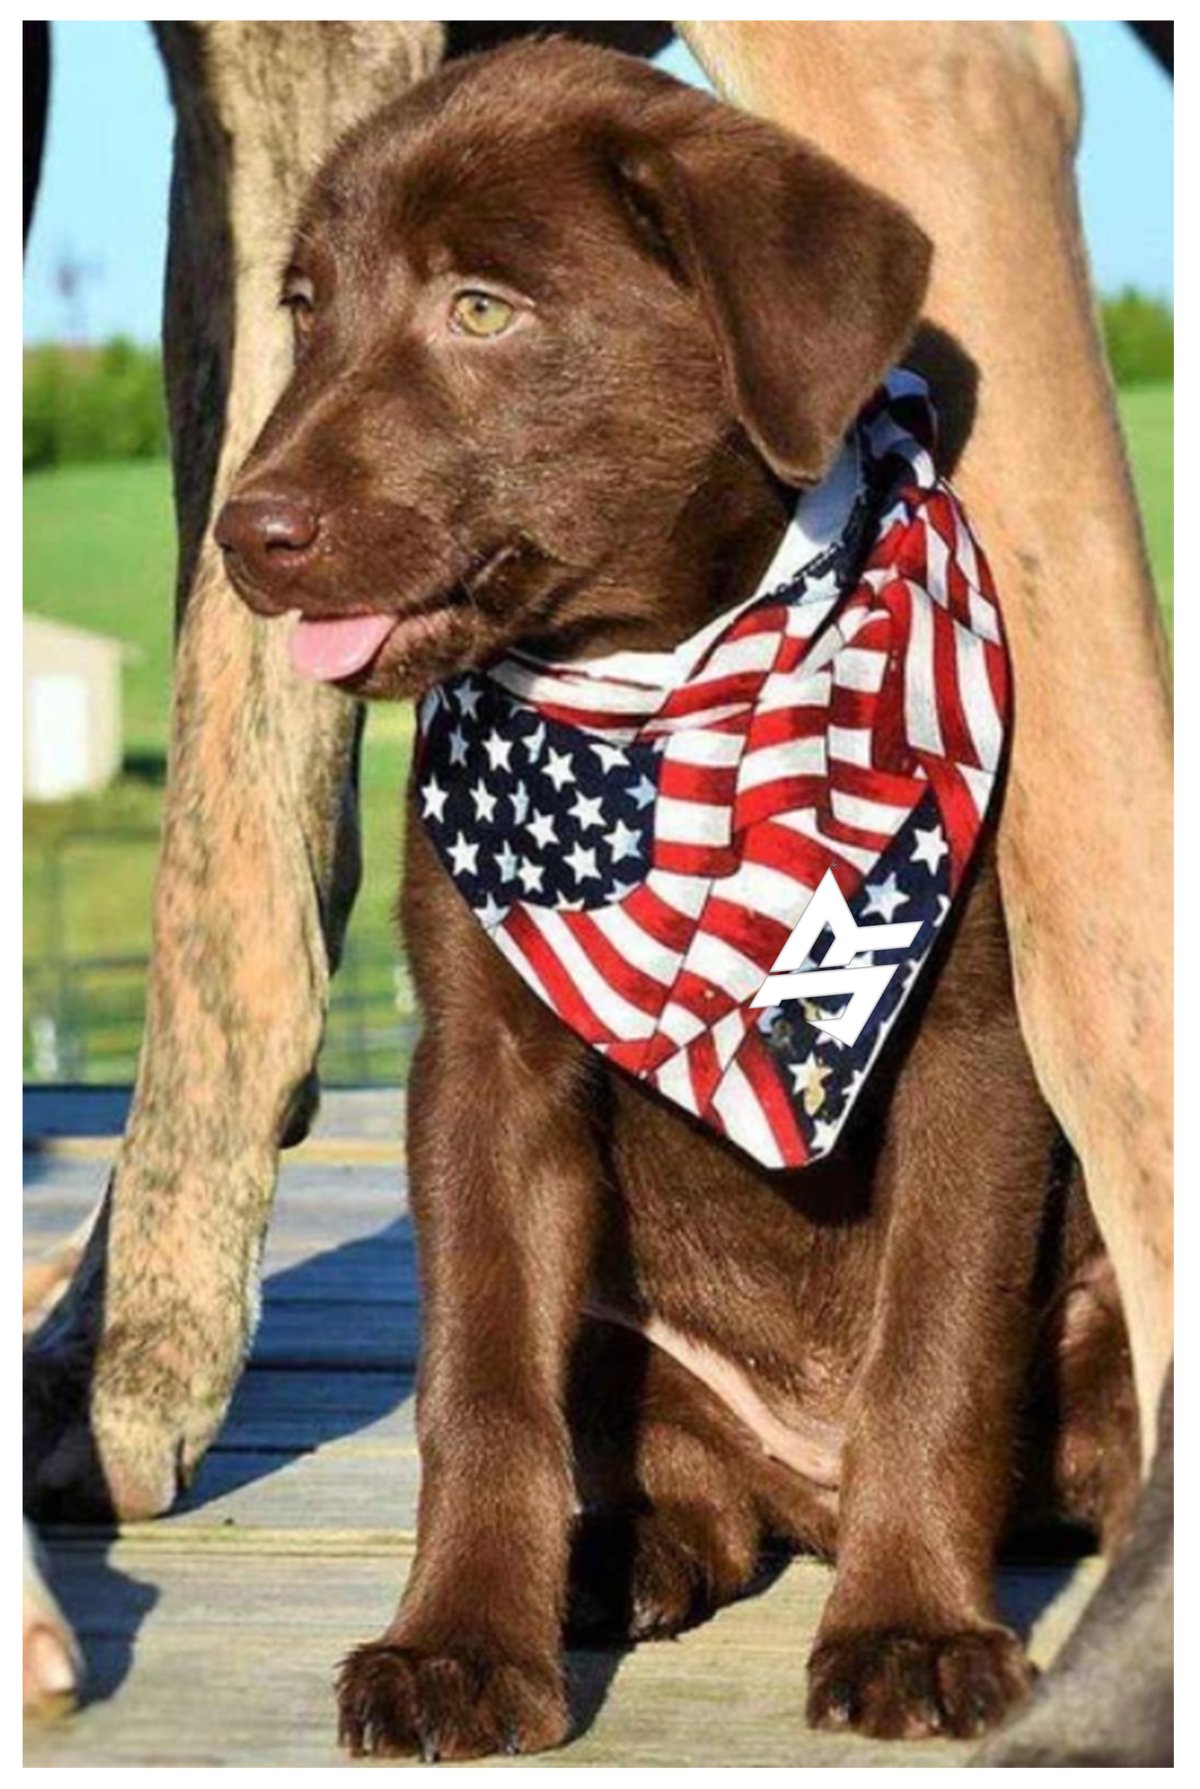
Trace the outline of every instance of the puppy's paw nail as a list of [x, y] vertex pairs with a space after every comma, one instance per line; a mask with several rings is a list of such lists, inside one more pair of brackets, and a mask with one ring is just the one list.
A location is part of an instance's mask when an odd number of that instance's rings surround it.
[[853, 1704], [853, 1691], [851, 1685], [843, 1680], [830, 1685], [827, 1692], [824, 1714], [827, 1722], [832, 1725], [849, 1725], [852, 1718]]

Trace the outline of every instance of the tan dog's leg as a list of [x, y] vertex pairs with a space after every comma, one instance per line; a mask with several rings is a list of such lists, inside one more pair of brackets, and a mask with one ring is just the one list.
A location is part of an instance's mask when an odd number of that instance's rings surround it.
[[1135, 1356], [1145, 1460], [1155, 1474], [1112, 1580], [1138, 1620], [1112, 1621], [1113, 1598], [1097, 1597], [1029, 1715], [986, 1747], [978, 1763], [1162, 1763], [1170, 1756], [1170, 1428], [1155, 1451], [1155, 1417], [1172, 1347], [1171, 961], [1172, 801], [1171, 735], [1163, 643], [1110, 388], [1097, 336], [1072, 172], [1079, 103], [1069, 45], [1054, 24], [770, 24], [695, 23], [682, 28], [716, 82], [730, 97], [806, 135], [912, 210], [936, 246], [928, 316], [973, 360], [979, 381], [975, 422], [956, 475], [997, 573], [1016, 672], [1016, 725], [1011, 773], [1000, 837], [1000, 868], [1022, 1026], [1043, 1091], [1078, 1152], [1124, 1299]]
[[910, 210], [936, 244], [928, 318], [972, 360], [979, 376], [975, 421], [955, 477], [994, 565], [1014, 659], [1017, 697], [1013, 757], [1000, 838], [1000, 866], [1023, 1028], [1043, 1091], [1082, 1159], [1098, 1219], [1115, 1264], [1132, 1334], [1147, 1464], [1172, 1340], [1171, 962], [1172, 768], [1163, 643], [1110, 387], [1096, 331], [1072, 167], [1079, 108], [1068, 42], [1055, 25], [686, 23], [685, 35], [727, 96], [803, 134]]
[[253, 1330], [259, 1260], [281, 1139], [301, 1133], [311, 1112], [327, 985], [359, 873], [352, 773], [359, 717], [342, 697], [291, 675], [279, 633], [256, 621], [228, 587], [207, 523], [289, 373], [289, 332], [276, 296], [298, 200], [318, 162], [343, 128], [434, 66], [442, 37], [435, 24], [224, 23], [163, 25], [159, 33], [177, 111], [166, 326], [166, 352], [181, 541], [181, 606], [166, 822], [157, 882], [147, 1030], [131, 1118], [103, 1213], [72, 1289], [34, 1343], [29, 1404], [34, 1500], [76, 1507], [109, 1503], [126, 1516], [162, 1511], [192, 1471], [220, 1422]]

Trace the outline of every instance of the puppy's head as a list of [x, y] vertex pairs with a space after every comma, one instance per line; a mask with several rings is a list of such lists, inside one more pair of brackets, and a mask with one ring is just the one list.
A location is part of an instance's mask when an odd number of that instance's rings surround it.
[[859, 405], [910, 337], [924, 293], [930, 248], [905, 214], [804, 144], [622, 56], [553, 40], [454, 65], [353, 131], [315, 180], [280, 293], [295, 329], [295, 372], [238, 478], [216, 528], [235, 585], [257, 611], [302, 614], [293, 654], [298, 666], [369, 695], [407, 695], [522, 638], [570, 651], [644, 627], [653, 579], [638, 575], [685, 535], [727, 466], [754, 462], [761, 475], [799, 486], [821, 477]]

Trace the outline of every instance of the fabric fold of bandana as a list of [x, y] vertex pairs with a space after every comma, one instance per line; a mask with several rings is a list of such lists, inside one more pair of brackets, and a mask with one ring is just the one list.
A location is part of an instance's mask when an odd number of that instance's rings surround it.
[[[956, 498], [934, 469], [935, 421], [924, 382], [900, 369], [861, 414], [830, 477], [799, 499], [793, 522], [757, 592], [671, 651], [553, 664], [515, 650], [486, 670], [448, 679], [421, 703], [415, 771], [418, 812], [448, 873], [498, 948], [533, 991], [591, 1047], [772, 1169], [804, 1166], [832, 1150], [937, 939], [978, 842], [1001, 765], [1009, 705], [1009, 673], [993, 579]], [[793, 961], [803, 917], [815, 897], [829, 919]], [[839, 914], [856, 949], [839, 951]]]

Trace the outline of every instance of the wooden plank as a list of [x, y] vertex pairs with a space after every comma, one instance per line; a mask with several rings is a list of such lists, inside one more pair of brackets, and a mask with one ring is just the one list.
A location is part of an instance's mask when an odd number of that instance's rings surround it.
[[[301, 1213], [294, 1223], [282, 1216], [268, 1240], [264, 1261], [264, 1291], [275, 1276], [299, 1266], [312, 1267], [312, 1277], [304, 1276], [296, 1281], [296, 1296], [303, 1296], [306, 1290], [328, 1286], [330, 1297], [336, 1299], [338, 1292], [361, 1284], [368, 1278], [379, 1283], [380, 1294], [397, 1275], [416, 1284], [411, 1238], [396, 1232], [389, 1214], [375, 1210], [368, 1213], [331, 1209], [323, 1218], [319, 1215], [311, 1226]], [[72, 1232], [87, 1212], [78, 1213], [61, 1208], [58, 1219], [26, 1227], [24, 1250], [26, 1260], [36, 1260]]]
[[253, 1362], [278, 1367], [325, 1369], [369, 1368], [410, 1372], [416, 1365], [418, 1337], [418, 1311], [415, 1303], [386, 1302], [362, 1308], [352, 1304], [313, 1304], [278, 1301], [266, 1303], [260, 1328], [254, 1340]]
[[[274, 1227], [302, 1216], [312, 1217], [323, 1211], [360, 1213], [365, 1227], [370, 1227], [370, 1220], [385, 1221], [405, 1207], [405, 1182], [403, 1174], [389, 1165], [336, 1163], [318, 1164], [284, 1161], [273, 1216]], [[108, 1174], [103, 1164], [90, 1161], [63, 1160], [27, 1153], [23, 1160], [26, 1222], [37, 1228], [43, 1211], [64, 1209], [84, 1216], [104, 1190]]]
[[27, 1238], [31, 1233], [58, 1236], [86, 1216], [104, 1191], [108, 1172], [102, 1164], [57, 1161], [48, 1156], [26, 1151], [23, 1156], [24, 1226]]
[[376, 1372], [262, 1370], [253, 1368], [244, 1376], [216, 1445], [219, 1449], [262, 1452], [303, 1451], [340, 1441], [392, 1441], [411, 1446], [415, 1439], [414, 1377], [410, 1372]]
[[363, 1228], [351, 1230], [345, 1211], [331, 1212], [329, 1224], [319, 1234], [305, 1216], [294, 1213], [286, 1193], [264, 1259], [264, 1298], [280, 1301], [339, 1304], [353, 1301], [415, 1303], [417, 1284], [415, 1236], [407, 1215], [392, 1217], [378, 1210], [369, 1215]]
[[[349, 1368], [410, 1370], [415, 1365], [418, 1333], [417, 1276], [413, 1234], [392, 1181], [386, 1192], [379, 1171], [361, 1170], [357, 1185], [352, 1171], [295, 1168], [285, 1174], [265, 1255], [263, 1317], [254, 1342], [253, 1361], [273, 1367]], [[26, 1250], [32, 1256], [72, 1230], [91, 1208], [97, 1185], [70, 1163], [70, 1174], [56, 1173], [51, 1186], [35, 1188], [27, 1199]]]
[[[27, 1141], [60, 1137], [120, 1137], [126, 1125], [132, 1091], [127, 1087], [35, 1085], [23, 1089], [23, 1131]], [[322, 1091], [320, 1108], [311, 1134], [316, 1138], [387, 1139], [402, 1134], [405, 1112], [405, 1096], [402, 1088], [373, 1087], [369, 1088], [327, 1088]]]
[[124, 1129], [131, 1100], [131, 1091], [128, 1087], [88, 1086], [27, 1086], [23, 1089], [23, 1132], [26, 1140], [56, 1136], [89, 1135], [119, 1136]]
[[273, 1530], [323, 1530], [408, 1533], [415, 1527], [419, 1466], [415, 1443], [410, 1436], [352, 1437], [308, 1451], [214, 1448], [202, 1463], [194, 1483], [170, 1515], [160, 1519], [155, 1529], [267, 1528]]
[[[288, 1165], [283, 1171], [268, 1234], [264, 1268], [269, 1285], [272, 1275], [303, 1262], [307, 1267], [292, 1289], [293, 1296], [319, 1295], [377, 1279], [381, 1286], [398, 1273], [415, 1283], [414, 1241], [406, 1213], [405, 1178], [396, 1168]], [[105, 1187], [106, 1171], [92, 1163], [46, 1161], [25, 1157], [24, 1243], [27, 1257], [34, 1257], [73, 1231], [94, 1208]]]
[[[306, 1139], [289, 1150], [285, 1159], [310, 1165], [360, 1163], [371, 1165], [399, 1165], [403, 1163], [405, 1151], [403, 1133], [385, 1139], [359, 1141], [338, 1137]], [[117, 1140], [106, 1136], [74, 1136], [37, 1139], [26, 1145], [25, 1153], [43, 1160], [97, 1162], [111, 1166], [117, 1154]]]
[[[269, 1228], [264, 1266], [266, 1274], [336, 1248], [346, 1248], [345, 1261], [364, 1262], [376, 1258], [377, 1250], [401, 1249], [410, 1260], [413, 1243], [406, 1217], [406, 1188], [402, 1172], [396, 1168], [292, 1165], [283, 1170]], [[106, 1172], [93, 1163], [57, 1162], [42, 1176], [36, 1160], [25, 1159], [24, 1240], [26, 1256], [35, 1256], [71, 1233], [89, 1215], [104, 1192]]]
[[[55, 1584], [79, 1627], [93, 1676], [93, 1701], [82, 1716], [56, 1729], [42, 1729], [26, 1738], [26, 1762], [31, 1766], [338, 1765], [330, 1677], [347, 1647], [382, 1630], [406, 1570], [402, 1559], [205, 1553], [203, 1558], [152, 1553], [132, 1542], [111, 1547], [55, 1548]], [[521, 1763], [555, 1766], [950, 1766], [964, 1763], [971, 1747], [942, 1741], [885, 1745], [848, 1736], [811, 1734], [803, 1722], [803, 1664], [831, 1578], [825, 1567], [799, 1561], [767, 1588], [670, 1645], [646, 1645], [631, 1653], [577, 1652], [570, 1663], [578, 1735], [563, 1750]], [[1054, 1586], [1045, 1574], [1024, 1574], [1026, 1603], [1045, 1610], [1034, 1632], [1033, 1650], [1044, 1662], [1059, 1640], [1064, 1606], [1047, 1600]], [[1091, 1571], [1072, 1588], [1076, 1601], [1095, 1578]]]

